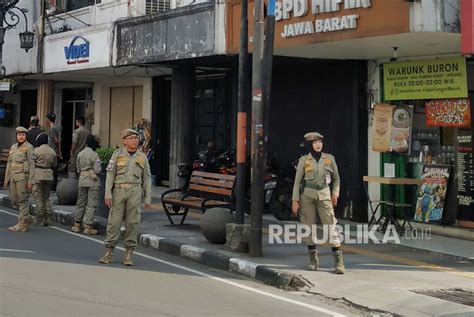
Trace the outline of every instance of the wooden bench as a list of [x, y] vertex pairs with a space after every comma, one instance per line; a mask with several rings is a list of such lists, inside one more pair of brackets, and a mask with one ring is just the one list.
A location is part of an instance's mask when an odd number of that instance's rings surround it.
[[0, 165], [2, 165], [6, 166], [8, 161], [9, 155], [9, 149], [2, 149], [0, 153]]
[[[165, 212], [171, 224], [176, 225], [171, 217], [181, 216], [180, 226], [182, 225], [188, 213], [189, 209], [200, 210], [204, 213], [207, 209], [211, 208], [220, 207], [227, 208], [231, 211], [235, 210], [234, 195], [234, 187], [236, 176], [197, 171], [193, 171], [190, 180], [188, 188], [182, 189], [172, 189], [164, 192], [161, 197], [161, 201]], [[180, 194], [178, 197], [176, 194]]]

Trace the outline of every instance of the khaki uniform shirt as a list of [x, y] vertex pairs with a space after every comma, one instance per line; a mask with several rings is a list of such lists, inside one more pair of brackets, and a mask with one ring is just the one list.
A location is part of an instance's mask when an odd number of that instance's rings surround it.
[[59, 150], [57, 145], [54, 140], [56, 137], [60, 142], [61, 134], [61, 130], [60, 126], [56, 125], [55, 125], [49, 130], [48, 135], [48, 144], [57, 154], [57, 156], [60, 156]]
[[18, 181], [25, 180], [32, 185], [34, 178], [34, 174], [35, 170], [34, 165], [34, 154], [32, 145], [26, 141], [19, 147], [17, 142], [10, 147], [9, 156], [6, 169], [5, 180], [11, 180]]
[[107, 166], [107, 172], [105, 194], [105, 199], [112, 199], [112, 190], [115, 184], [140, 184], [142, 188], [144, 196], [144, 204], [151, 204], [151, 176], [150, 167], [146, 155], [138, 150], [132, 157], [124, 147], [114, 152]]
[[54, 181], [53, 173], [53, 169], [57, 166], [57, 159], [56, 152], [52, 148], [45, 144], [41, 145], [41, 146], [34, 149], [35, 159], [35, 170], [34, 181]]
[[73, 131], [72, 143], [76, 143], [76, 145], [75, 149], [73, 153], [72, 152], [73, 156], [77, 156], [86, 146], [86, 139], [87, 137], [90, 133], [89, 129], [88, 131], [84, 126], [82, 126]]
[[[338, 170], [334, 156], [326, 153], [322, 153], [319, 162], [314, 159], [310, 153], [300, 158], [296, 173], [293, 191], [292, 200], [296, 201], [300, 201], [300, 188], [302, 182], [305, 181], [304, 194], [316, 199], [323, 200], [331, 199], [331, 196], [335, 196], [339, 197], [340, 185], [340, 180]], [[332, 182], [332, 194], [330, 191], [329, 186]]]
[[98, 154], [89, 147], [87, 147], [79, 153], [77, 160], [77, 171], [79, 175], [79, 187], [100, 187], [100, 180], [98, 176], [101, 170], [101, 162]]

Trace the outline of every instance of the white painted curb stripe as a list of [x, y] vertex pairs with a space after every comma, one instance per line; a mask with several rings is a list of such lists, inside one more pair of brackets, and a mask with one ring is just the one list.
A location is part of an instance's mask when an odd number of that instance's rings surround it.
[[253, 278], [255, 278], [256, 274], [256, 268], [260, 265], [249, 261], [237, 258], [231, 258], [230, 260], [229, 267], [229, 271], [237, 273]]

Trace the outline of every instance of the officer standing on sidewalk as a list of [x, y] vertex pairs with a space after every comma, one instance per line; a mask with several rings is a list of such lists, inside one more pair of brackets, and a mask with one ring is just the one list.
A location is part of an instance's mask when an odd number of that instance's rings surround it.
[[113, 262], [113, 249], [117, 245], [120, 234], [120, 228], [123, 220], [125, 220], [125, 234], [124, 241], [126, 250], [122, 265], [129, 266], [133, 266], [132, 253], [137, 244], [137, 228], [140, 221], [140, 216], [141, 212], [140, 207], [143, 199], [145, 204], [146, 209], [150, 208], [151, 200], [151, 180], [150, 167], [146, 156], [143, 152], [138, 151], [139, 133], [132, 129], [126, 129], [122, 131], [122, 138], [124, 146], [114, 152], [107, 166], [107, 172], [105, 192], [105, 203], [110, 209], [105, 242], [106, 253], [99, 260], [100, 263], [108, 264]]
[[19, 211], [18, 222], [15, 226], [8, 227], [11, 232], [24, 232], [28, 229], [29, 207], [28, 203], [29, 193], [32, 189], [34, 176], [34, 159], [33, 146], [26, 141], [26, 135], [28, 131], [26, 128], [20, 126], [16, 128], [16, 136], [17, 142], [11, 146], [5, 174], [4, 187], [7, 188], [10, 186], [10, 197], [14, 206], [18, 206]]
[[83, 233], [90, 235], [95, 235], [99, 232], [92, 227], [96, 210], [97, 210], [100, 190], [100, 180], [98, 176], [101, 170], [101, 162], [99, 157], [95, 150], [99, 147], [99, 143], [94, 135], [91, 134], [86, 137], [86, 148], [79, 153], [77, 160], [77, 171], [79, 175], [78, 192], [78, 196], [75, 215], [75, 224], [70, 230], [77, 233], [81, 232], [81, 226], [84, 220], [85, 225]]
[[53, 213], [50, 201], [50, 192], [54, 180], [53, 171], [56, 167], [57, 163], [56, 153], [52, 148], [48, 146], [48, 135], [42, 132], [36, 139], [37, 146], [34, 150], [35, 158], [35, 170], [33, 191], [37, 207], [37, 211], [36, 224], [39, 226], [49, 226], [53, 221], [52, 213]]
[[76, 118], [76, 123], [77, 129], [74, 130], [72, 140], [70, 155], [70, 159], [68, 169], [68, 177], [75, 179], [77, 175], [77, 157], [80, 152], [86, 147], [86, 139], [89, 134], [90, 136], [90, 132], [85, 126], [85, 118], [83, 117]]
[[[335, 227], [337, 223], [334, 213], [334, 209], [337, 205], [337, 201], [339, 194], [340, 181], [337, 167], [334, 156], [322, 152], [323, 144], [323, 136], [317, 132], [311, 132], [304, 135], [311, 153], [301, 157], [298, 164], [293, 191], [292, 200], [292, 211], [295, 216], [300, 209], [301, 211], [301, 222], [311, 228], [311, 235], [305, 241], [308, 247], [310, 262], [307, 270], [316, 271], [319, 267], [319, 261], [315, 243], [312, 236], [317, 234], [312, 230], [312, 226], [316, 225], [318, 215], [325, 230], [328, 230], [329, 242], [334, 253], [335, 263], [335, 273], [340, 274], [344, 274], [345, 270], [343, 262], [338, 233]], [[329, 186], [332, 182], [332, 193]]]

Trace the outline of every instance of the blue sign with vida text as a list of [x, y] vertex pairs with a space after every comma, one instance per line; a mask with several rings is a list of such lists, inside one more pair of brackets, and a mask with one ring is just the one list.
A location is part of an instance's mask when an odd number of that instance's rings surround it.
[[67, 65], [74, 64], [85, 63], [89, 62], [90, 50], [90, 44], [88, 40], [81, 36], [74, 37], [69, 46], [64, 47], [65, 56], [67, 61]]

